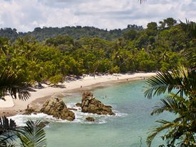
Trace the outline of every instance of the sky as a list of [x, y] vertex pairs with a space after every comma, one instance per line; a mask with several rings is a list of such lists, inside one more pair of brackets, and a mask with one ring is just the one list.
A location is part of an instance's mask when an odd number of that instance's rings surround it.
[[150, 22], [158, 22], [169, 17], [185, 22], [187, 20], [196, 22], [196, 0], [145, 0], [141, 5], [139, 0], [0, 0], [0, 28], [15, 28], [18, 32], [22, 32], [33, 31], [37, 27], [54, 27], [77, 26], [92, 26], [97, 28], [110, 30], [115, 29], [122, 29], [126, 28], [128, 24], [134, 24], [145, 27]]

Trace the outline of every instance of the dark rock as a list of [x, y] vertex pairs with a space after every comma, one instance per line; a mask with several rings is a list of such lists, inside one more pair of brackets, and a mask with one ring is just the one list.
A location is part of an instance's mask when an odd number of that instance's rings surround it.
[[94, 122], [96, 120], [92, 117], [87, 117], [86, 120], [92, 122]]
[[72, 110], [77, 111], [77, 109], [75, 108], [68, 108], [68, 110]]
[[84, 92], [82, 96], [82, 102], [81, 106], [82, 112], [91, 113], [102, 115], [115, 115], [112, 111], [111, 106], [107, 106], [102, 103], [102, 102], [93, 97], [93, 94], [90, 92]]
[[32, 108], [29, 108], [25, 109], [25, 110], [23, 114], [28, 115], [36, 112], [36, 110]]
[[77, 108], [78, 107], [81, 107], [83, 105], [80, 103], [76, 103]]
[[53, 115], [51, 116], [58, 118], [65, 120], [65, 119], [71, 121], [73, 121], [75, 118], [75, 114], [71, 111], [69, 110], [65, 104], [62, 99], [56, 98], [52, 98], [48, 100], [43, 104], [43, 105], [40, 111], [41, 112], [45, 113], [49, 115]]
[[82, 100], [85, 99], [92, 99], [93, 98], [93, 94], [91, 92], [87, 91], [83, 93], [82, 96]]

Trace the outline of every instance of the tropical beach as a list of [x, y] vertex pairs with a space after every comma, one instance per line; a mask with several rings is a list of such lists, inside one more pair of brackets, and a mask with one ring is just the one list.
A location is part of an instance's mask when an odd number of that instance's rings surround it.
[[33, 89], [36, 91], [30, 92], [30, 98], [26, 100], [13, 99], [9, 96], [5, 96], [5, 100], [0, 100], [0, 115], [10, 116], [23, 113], [26, 108], [29, 107], [37, 107], [37, 108], [42, 105], [44, 101], [51, 97], [64, 97], [65, 95], [69, 95], [69, 93], [71, 93], [93, 89], [100, 86], [105, 86], [117, 83], [126, 82], [133, 80], [140, 80], [156, 75], [156, 73], [151, 72], [153, 73], [144, 73], [124, 74], [115, 74], [107, 75], [91, 76], [87, 75], [80, 79], [70, 81], [66, 81], [62, 83], [61, 83], [59, 87], [52, 87], [48, 85], [44, 84], [43, 83], [43, 88], [39, 89]]
[[[93, 93], [93, 96], [104, 104], [108, 106], [112, 106], [112, 110], [116, 115], [101, 115], [90, 113], [81, 112], [83, 111], [76, 104], [82, 100], [83, 90], [80, 90], [81, 88], [76, 89], [58, 93], [52, 96], [58, 97], [62, 97], [62, 99], [66, 105], [75, 115], [75, 119], [72, 121], [60, 119], [50, 115], [44, 113], [20, 114], [8, 117], [9, 118], [15, 121], [17, 125], [21, 126], [25, 125], [26, 121], [31, 120], [42, 120], [42, 122], [50, 122], [44, 129], [46, 133], [47, 143], [47, 147], [52, 147], [56, 145], [61, 146], [67, 146], [72, 147], [85, 146], [83, 147], [94, 145], [92, 146], [98, 147], [103, 146], [107, 147], [114, 146], [112, 147], [126, 146], [135, 147], [141, 145], [141, 147], [146, 147], [145, 141], [147, 137], [147, 134], [152, 127], [157, 124], [154, 121], [160, 118], [171, 119], [172, 117], [169, 113], [159, 116], [151, 116], [150, 113], [152, 112], [153, 108], [160, 99], [156, 97], [150, 100], [144, 97], [143, 91], [147, 78], [141, 77], [142, 78], [137, 78], [121, 80], [116, 80], [112, 82], [106, 82], [83, 88]], [[32, 102], [30, 106], [34, 103], [42, 103], [48, 99], [49, 101], [51, 96], [39, 99]], [[159, 138], [154, 141], [153, 146], [157, 146], [162, 143]], [[85, 120], [89, 117], [95, 118], [93, 122]], [[94, 77], [88, 77], [89, 79]], [[142, 145], [140, 140], [142, 139]]]
[[194, 0], [170, 1], [153, 1], [143, 0], [135, 1], [123, 0], [119, 1], [103, 0], [94, 1], [90, 0], [74, 1], [48, 1], [32, 0], [30, 4], [28, 0], [2, 0], [0, 15], [0, 147], [14, 146], [29, 147], [63, 147], [67, 146], [72, 147], [162, 147], [168, 146], [177, 147], [196, 147], [196, 39], [196, 17], [195, 4]]

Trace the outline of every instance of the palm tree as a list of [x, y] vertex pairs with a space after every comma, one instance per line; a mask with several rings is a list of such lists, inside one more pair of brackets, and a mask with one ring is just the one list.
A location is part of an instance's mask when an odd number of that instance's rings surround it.
[[156, 95], [160, 95], [165, 93], [169, 93], [165, 98], [161, 99], [161, 104], [155, 108], [152, 114], [159, 114], [165, 111], [167, 111], [175, 114], [176, 118], [172, 121], [160, 120], [156, 122], [162, 124], [153, 130], [151, 134], [148, 136], [147, 141], [148, 146], [150, 147], [152, 141], [156, 135], [164, 130], [167, 130], [166, 134], [163, 137], [163, 139], [167, 140], [167, 144], [170, 146], [175, 146], [175, 144], [178, 144], [191, 147], [196, 145], [196, 88], [196, 70], [188, 70], [184, 68], [178, 68], [180, 69], [170, 71], [162, 73], [158, 72], [156, 76], [151, 78], [147, 80], [147, 90], [145, 91], [145, 95], [147, 98], [151, 98]]
[[45, 133], [44, 129], [45, 125], [40, 121], [34, 121], [30, 120], [26, 122], [26, 126], [22, 127], [17, 127], [15, 122], [13, 120], [9, 119], [4, 116], [0, 118], [0, 146], [2, 147], [13, 146], [17, 146], [18, 143], [20, 143], [20, 146], [25, 147], [45, 147], [46, 145]]
[[29, 90], [30, 91], [33, 89], [29, 88], [28, 82], [27, 84], [25, 77], [20, 76], [16, 75], [12, 72], [8, 70], [4, 69], [0, 74], [0, 98], [3, 98], [8, 92], [13, 98], [17, 98], [17, 97], [22, 100], [25, 100], [29, 98], [30, 96]]
[[45, 127], [45, 124], [42, 124], [44, 123], [38, 120], [34, 122], [30, 120], [26, 122], [26, 126], [19, 128], [19, 130], [17, 136], [21, 141], [21, 146], [24, 147], [46, 147], [46, 143], [45, 132], [43, 128]]
[[[167, 133], [162, 138], [168, 141], [168, 146], [173, 146], [177, 144], [181, 146], [190, 147], [196, 146], [196, 50], [194, 45], [193, 47], [185, 50], [184, 54], [188, 62], [188, 68], [180, 67], [180, 68], [165, 72], [158, 72], [156, 76], [151, 78], [147, 82], [147, 90], [145, 91], [145, 95], [147, 98], [151, 98], [156, 95], [160, 95], [165, 93], [169, 93], [165, 98], [161, 99], [160, 105], [155, 108], [152, 114], [159, 114], [165, 111], [167, 111], [175, 114], [176, 118], [172, 121], [160, 120], [156, 122], [162, 124], [153, 130], [151, 134], [148, 136], [147, 141], [148, 146], [151, 146], [152, 141], [157, 134], [167, 129]], [[189, 35], [192, 40], [190, 41], [195, 42], [196, 40], [196, 24], [192, 22], [186, 21], [186, 23], [181, 22], [181, 25]], [[178, 143], [175, 142], [178, 141]]]
[[[8, 117], [2, 116], [4, 117], [0, 117], [0, 146], [4, 147], [11, 146], [15, 146], [15, 143], [16, 139], [20, 141], [21, 142], [21, 146], [26, 147], [41, 147], [46, 146], [45, 137], [45, 133], [43, 129], [44, 126], [39, 125], [43, 122], [35, 121], [37, 122], [31, 121], [27, 121], [25, 127], [17, 127], [15, 121], [12, 120], [7, 118]], [[32, 91], [27, 81], [27, 77], [21, 74], [17, 74], [17, 71], [15, 71], [9, 66], [9, 62], [10, 60], [5, 60], [6, 64], [1, 66], [0, 69], [0, 98], [6, 100], [4, 97], [5, 95], [10, 94], [14, 99], [18, 98], [22, 100], [27, 100], [30, 96], [29, 90], [30, 91]], [[6, 47], [8, 46], [7, 43], [3, 44], [0, 39], [0, 45], [1, 57], [6, 57], [6, 59], [8, 59], [7, 49]]]

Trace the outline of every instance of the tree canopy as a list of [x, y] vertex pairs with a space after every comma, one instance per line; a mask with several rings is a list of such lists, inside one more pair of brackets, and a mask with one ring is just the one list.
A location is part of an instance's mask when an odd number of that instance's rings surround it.
[[[76, 75], [102, 73], [112, 73], [117, 72], [124, 73], [142, 71], [148, 72], [153, 71], [168, 71], [180, 65], [187, 66], [189, 63], [183, 55], [183, 53], [195, 47], [191, 36], [192, 36], [191, 32], [187, 32], [183, 24], [172, 18], [167, 18], [162, 21], [166, 24], [164, 28], [160, 23], [160, 25], [155, 22], [148, 22], [146, 30], [135, 25], [128, 25], [127, 29], [119, 30], [104, 31], [91, 27], [76, 27], [54, 28], [35, 28], [34, 31], [21, 36], [19, 32], [17, 37], [14, 40], [8, 36], [0, 39], [0, 66], [2, 70], [5, 67], [9, 67], [9, 70], [19, 77], [23, 78], [30, 83], [37, 82], [48, 82], [52, 84], [55, 84], [63, 80], [67, 75]], [[77, 37], [73, 37], [71, 34], [75, 33], [77, 31]], [[70, 33], [62, 34], [63, 30], [65, 30]], [[102, 36], [98, 35], [104, 32], [107, 33]], [[8, 29], [10, 33], [12, 29]], [[92, 34], [90, 35], [85, 35], [86, 34]]]

